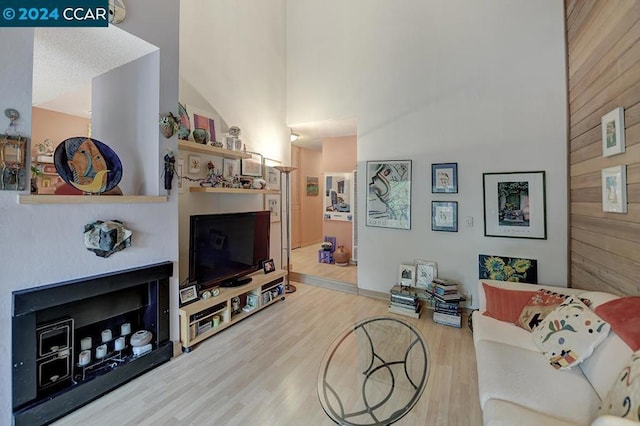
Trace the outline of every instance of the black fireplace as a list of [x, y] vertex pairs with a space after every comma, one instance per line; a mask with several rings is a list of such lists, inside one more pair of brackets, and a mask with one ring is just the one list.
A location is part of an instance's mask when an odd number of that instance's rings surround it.
[[173, 265], [170, 261], [157, 264], [13, 292], [12, 342], [13, 388], [13, 412], [15, 425], [46, 425], [132, 379], [169, 360], [172, 356], [173, 346], [169, 338], [169, 280], [173, 272]]

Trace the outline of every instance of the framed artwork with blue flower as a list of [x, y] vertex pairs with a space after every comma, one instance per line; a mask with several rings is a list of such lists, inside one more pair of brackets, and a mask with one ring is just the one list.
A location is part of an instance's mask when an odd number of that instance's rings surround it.
[[479, 279], [489, 279], [503, 281], [517, 282], [537, 284], [537, 260], [524, 258], [515, 258], [491, 255], [487, 255], [479, 254]]
[[439, 163], [437, 164], [432, 164], [432, 193], [458, 193], [457, 163]]

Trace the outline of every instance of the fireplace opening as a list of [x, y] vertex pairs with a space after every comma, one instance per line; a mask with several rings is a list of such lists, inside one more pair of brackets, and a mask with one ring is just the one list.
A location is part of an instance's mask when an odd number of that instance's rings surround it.
[[172, 274], [172, 262], [165, 263], [14, 292], [14, 307], [12, 323], [13, 339], [13, 403], [15, 424], [42, 425], [50, 423], [109, 391], [169, 360], [172, 354], [172, 343], [169, 339], [169, 278]]

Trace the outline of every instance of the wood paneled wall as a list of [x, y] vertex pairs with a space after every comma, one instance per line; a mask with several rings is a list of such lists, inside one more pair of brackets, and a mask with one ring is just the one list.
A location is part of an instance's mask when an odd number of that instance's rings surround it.
[[[604, 291], [622, 295], [640, 295], [640, 0], [565, 0], [568, 62], [569, 108], [570, 246], [570, 282], [572, 287]], [[622, 164], [627, 164], [627, 190], [628, 214], [603, 213], [601, 198], [601, 169]], [[621, 105], [625, 110], [626, 153], [609, 157], [602, 157], [601, 117]]]

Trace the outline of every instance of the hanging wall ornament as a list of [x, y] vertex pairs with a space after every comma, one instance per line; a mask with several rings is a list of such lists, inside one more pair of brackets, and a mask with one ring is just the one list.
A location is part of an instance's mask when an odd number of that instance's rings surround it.
[[165, 138], [169, 138], [173, 136], [178, 129], [179, 125], [178, 123], [179, 119], [174, 116], [170, 111], [168, 114], [160, 115], [159, 126], [161, 132]]
[[94, 252], [97, 256], [105, 258], [118, 251], [120, 251], [130, 246], [131, 242], [132, 231], [125, 228], [123, 222], [116, 220], [103, 221], [99, 220], [85, 225], [84, 232], [84, 241], [86, 248], [90, 251]]
[[164, 157], [164, 188], [168, 191], [172, 189], [172, 182], [175, 171], [175, 158], [173, 152], [168, 152]]
[[20, 115], [18, 111], [12, 108], [9, 108], [4, 111], [5, 116], [10, 120], [9, 126], [3, 135], [0, 135], [0, 190], [16, 190], [20, 191], [26, 189], [26, 155], [28, 139], [20, 134], [17, 129], [15, 122], [19, 119]]
[[178, 134], [178, 138], [182, 140], [188, 140], [190, 132], [191, 132], [190, 127], [190, 119], [186, 107], [182, 104], [178, 102], [179, 110], [179, 116], [178, 131], [177, 129]]

